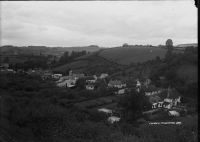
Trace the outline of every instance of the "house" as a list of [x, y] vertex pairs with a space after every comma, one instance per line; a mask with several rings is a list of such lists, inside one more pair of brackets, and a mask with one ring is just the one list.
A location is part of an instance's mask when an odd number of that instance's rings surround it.
[[174, 110], [170, 110], [172, 111], [168, 111], [168, 115], [171, 116], [176, 116], [176, 117], [180, 116], [180, 113]]
[[46, 72], [42, 75], [42, 79], [51, 79], [52, 77], [52, 73], [48, 72]]
[[149, 99], [149, 101], [152, 105], [152, 109], [154, 109], [158, 108], [158, 104], [160, 106], [161, 101], [162, 102], [160, 97], [158, 96], [150, 96]]
[[109, 121], [112, 125], [114, 122], [119, 122], [120, 121], [120, 117], [113, 116], [109, 116], [111, 117], [108, 117], [107, 121], [108, 119], [108, 123]]
[[67, 80], [66, 85], [66, 87], [70, 88], [75, 87], [76, 83], [76, 82], [75, 78], [74, 80]]
[[88, 76], [90, 77], [86, 77], [86, 83], [90, 83], [88, 84], [92, 83], [96, 83], [97, 79], [95, 76]]
[[163, 104], [163, 108], [167, 109], [171, 109], [172, 108], [172, 104], [168, 102], [164, 102]]
[[95, 86], [91, 84], [87, 84], [89, 85], [86, 85], [86, 89], [89, 90], [94, 90]]
[[158, 105], [158, 103], [153, 103], [152, 105], [152, 109], [156, 109]]
[[136, 87], [141, 87], [141, 83], [138, 78], [136, 81]]
[[163, 107], [163, 103], [165, 102], [161, 101], [159, 102], [158, 103], [158, 108], [162, 108]]
[[122, 81], [116, 80], [111, 80], [110, 82], [109, 80], [108, 87], [113, 88], [117, 88], [122, 89], [120, 88], [126, 87], [126, 84], [121, 82]]
[[68, 79], [64, 80], [60, 81], [60, 80], [56, 82], [58, 87], [66, 87], [71, 88], [75, 86], [76, 84], [76, 80], [74, 79]]
[[53, 73], [52, 78], [56, 79], [60, 79], [62, 76], [62, 74], [54, 74]]
[[122, 89], [120, 89], [114, 93], [120, 95], [125, 94], [126, 89], [124, 88]]
[[162, 91], [162, 90], [158, 88], [153, 85], [147, 85], [149, 86], [144, 86], [143, 89], [145, 93], [145, 96], [157, 95], [161, 93]]
[[170, 103], [172, 106], [176, 106], [180, 104], [181, 103], [181, 99], [180, 101], [181, 97], [180, 94], [174, 89], [168, 88], [168, 89], [165, 95], [167, 96], [164, 98], [164, 102]]
[[101, 108], [97, 110], [100, 112], [103, 112], [107, 114], [111, 114], [111, 116], [113, 111], [109, 109], [105, 108]]
[[106, 78], [107, 76], [108, 78], [108, 74], [104, 73], [102, 73], [99, 78], [102, 79]]

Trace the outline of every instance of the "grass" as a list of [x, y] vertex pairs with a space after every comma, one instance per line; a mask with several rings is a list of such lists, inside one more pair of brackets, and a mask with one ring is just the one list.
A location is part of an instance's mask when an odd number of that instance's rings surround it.
[[158, 56], [161, 58], [163, 58], [164, 57], [167, 50], [165, 49], [158, 48], [154, 47], [132, 47], [128, 48], [116, 47], [117, 48], [113, 48], [102, 50], [99, 54], [99, 55], [105, 58], [113, 61], [123, 65], [129, 65], [131, 63], [143, 62], [148, 60], [155, 59], [157, 55]]

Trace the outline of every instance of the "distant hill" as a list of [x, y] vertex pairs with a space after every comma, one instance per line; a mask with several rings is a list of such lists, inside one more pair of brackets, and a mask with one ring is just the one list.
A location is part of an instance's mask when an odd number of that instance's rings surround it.
[[64, 52], [69, 51], [67, 52], [78, 51], [82, 51], [84, 50], [88, 52], [94, 52], [100, 50], [100, 47], [99, 47], [95, 45], [86, 46], [78, 47], [54, 47], [38, 46], [30, 46], [24, 47], [26, 46], [20, 47], [10, 45], [6, 46], [1, 46], [0, 49], [0, 54], [3, 55], [18, 55], [23, 54], [39, 55], [41, 54], [46, 55], [50, 55], [61, 56]]
[[99, 47], [95, 45], [79, 47], [54, 47], [38, 46], [34, 46], [20, 47], [9, 45], [7, 46], [1, 46], [0, 49], [0, 56], [1, 62], [4, 61], [5, 58], [9, 58], [9, 63], [13, 64], [18, 63], [22, 63], [26, 61], [27, 61], [28, 57], [26, 56], [38, 56], [42, 55], [46, 56], [50, 55], [55, 56], [58, 58], [63, 55], [63, 53], [67, 51], [70, 53], [73, 51], [81, 51], [85, 50], [87, 52], [94, 52], [100, 50], [100, 47]]
[[181, 48], [181, 47], [185, 48], [183, 47], [197, 47], [199, 45], [196, 43], [191, 43], [189, 44], [180, 44], [175, 47], [177, 47]]
[[158, 56], [161, 58], [163, 58], [165, 55], [167, 51], [166, 49], [157, 47], [141, 46], [136, 46], [132, 47], [118, 47], [106, 49], [102, 50], [99, 54], [99, 56], [101, 56], [107, 59], [123, 65], [127, 65], [131, 63], [144, 62], [148, 60], [155, 59], [157, 55]]

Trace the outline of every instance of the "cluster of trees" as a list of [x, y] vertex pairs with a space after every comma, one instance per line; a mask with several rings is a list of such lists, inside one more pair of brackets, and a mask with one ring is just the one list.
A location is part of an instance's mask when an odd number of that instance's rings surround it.
[[63, 55], [62, 57], [61, 55], [59, 62], [58, 60], [58, 64], [65, 64], [70, 62], [74, 60], [72, 59], [76, 59], [75, 58], [88, 54], [87, 53], [85, 50], [83, 51], [78, 52], [80, 51], [72, 51], [70, 55], [68, 51], [66, 51]]
[[9, 63], [10, 68], [15, 69], [23, 69], [25, 70], [37, 68], [41, 68], [45, 69], [49, 68], [49, 59], [50, 61], [52, 57], [50, 56], [38, 55], [40, 56], [34, 55], [27, 55], [23, 57], [19, 57], [22, 58], [26, 58], [22, 60], [24, 60], [24, 62], [20, 63], [10, 63], [9, 61], [6, 63]]
[[123, 119], [124, 119], [128, 122], [133, 122], [139, 118], [142, 117], [142, 112], [150, 109], [151, 108], [151, 104], [150, 104], [148, 99], [145, 95], [143, 91], [137, 92], [136, 93], [135, 89], [132, 89], [127, 95], [123, 96], [119, 99], [118, 106], [121, 108], [123, 108], [122, 115], [123, 113]]

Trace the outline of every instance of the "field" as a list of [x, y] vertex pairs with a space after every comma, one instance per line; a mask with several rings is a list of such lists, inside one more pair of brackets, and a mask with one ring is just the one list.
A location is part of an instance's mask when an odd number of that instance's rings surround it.
[[95, 74], [97, 75], [102, 73], [106, 73], [111, 74], [120, 70], [122, 70], [123, 66], [116, 63], [108, 60], [101, 57], [96, 54], [92, 54], [90, 55], [86, 55], [82, 57], [80, 57], [71, 62], [71, 63], [60, 66], [57, 67], [53, 69], [53, 71], [58, 72], [64, 73], [65, 72], [69, 69], [73, 70], [75, 72], [91, 74]]
[[127, 48], [119, 47], [115, 47], [117, 48], [113, 48], [102, 50], [99, 54], [99, 55], [105, 58], [120, 64], [125, 65], [129, 65], [131, 63], [143, 62], [148, 60], [155, 59], [157, 55], [158, 56], [161, 58], [163, 58], [164, 57], [167, 50], [166, 49], [162, 49], [157, 47], [131, 47]]

